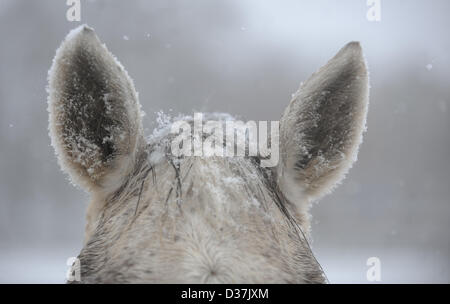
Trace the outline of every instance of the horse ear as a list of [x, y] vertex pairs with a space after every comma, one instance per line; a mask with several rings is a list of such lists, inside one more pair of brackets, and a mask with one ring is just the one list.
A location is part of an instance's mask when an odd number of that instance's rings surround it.
[[100, 41], [92, 29], [84, 25], [71, 31], [58, 49], [49, 73], [48, 102], [50, 136], [61, 167], [70, 175], [72, 181], [90, 190], [111, 188], [121, 183], [123, 178], [133, 169], [139, 153], [144, 145], [140, 106], [137, 95], [132, 81], [123, 67]]
[[362, 140], [362, 135], [365, 128], [369, 89], [367, 69], [360, 45], [356, 42], [351, 42], [341, 49], [336, 56], [306, 81], [294, 95], [280, 122], [280, 139], [281, 161], [276, 170], [280, 187], [287, 197], [294, 201], [306, 196], [308, 201], [315, 199], [329, 192], [341, 181], [356, 159], [358, 148]]

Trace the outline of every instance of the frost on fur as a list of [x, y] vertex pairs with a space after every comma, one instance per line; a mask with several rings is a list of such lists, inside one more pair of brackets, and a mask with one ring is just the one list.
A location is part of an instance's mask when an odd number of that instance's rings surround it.
[[356, 159], [359, 145], [362, 140], [362, 134], [365, 129], [366, 114], [368, 105], [368, 74], [360, 45], [356, 42], [351, 42], [341, 49], [336, 56], [306, 81], [294, 95], [281, 120], [280, 125], [281, 162], [277, 168], [277, 172], [280, 185], [287, 196], [292, 198], [301, 194], [310, 200], [315, 199], [330, 191], [344, 176]]
[[126, 176], [132, 169], [143, 141], [140, 107], [134, 85], [122, 66], [99, 40], [92, 29], [84, 25], [70, 32], [56, 53], [52, 66], [49, 72], [49, 89], [48, 107], [50, 115], [49, 129], [51, 138], [61, 166], [71, 177], [74, 182], [88, 189], [101, 188], [120, 185], [120, 180]]
[[[91, 191], [92, 197], [87, 213], [85, 245], [78, 257], [81, 265], [81, 281], [88, 283], [324, 283], [326, 279], [308, 244], [309, 220], [305, 208], [310, 200], [330, 190], [343, 176], [355, 159], [365, 123], [368, 95], [367, 73], [359, 44], [351, 43], [342, 49], [332, 60], [309, 79], [294, 96], [280, 123], [280, 163], [275, 169], [261, 166], [262, 156], [223, 157], [177, 156], [171, 153], [174, 134], [170, 133], [172, 123], [179, 120], [194, 124], [192, 116], [170, 117], [161, 113], [156, 121], [159, 125], [147, 141], [143, 137], [140, 106], [131, 80], [123, 68], [87, 26], [81, 26], [70, 33], [57, 51], [49, 76], [50, 134], [62, 168], [69, 173], [74, 181]], [[223, 122], [235, 119], [224, 114], [210, 113], [204, 119]], [[192, 139], [195, 135], [188, 133], [185, 137]]]

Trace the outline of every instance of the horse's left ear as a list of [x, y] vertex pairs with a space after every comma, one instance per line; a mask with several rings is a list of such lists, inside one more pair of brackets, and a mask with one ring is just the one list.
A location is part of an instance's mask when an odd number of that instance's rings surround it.
[[357, 153], [365, 127], [369, 90], [367, 69], [360, 45], [356, 42], [351, 42], [339, 51], [337, 55], [304, 83], [293, 97], [280, 122], [280, 162], [276, 169], [279, 186], [286, 196], [292, 200], [309, 200], [316, 199], [332, 190], [335, 185], [341, 180], [357, 158]]
[[69, 33], [65, 40], [57, 51], [51, 68], [49, 72], [49, 89], [48, 105], [50, 120], [49, 127], [50, 135], [62, 169], [68, 173], [74, 182], [90, 190], [107, 190], [120, 185], [133, 168], [144, 145], [143, 130], [141, 120], [141, 113], [137, 95], [132, 81], [122, 66], [100, 41], [92, 29], [84, 25]]

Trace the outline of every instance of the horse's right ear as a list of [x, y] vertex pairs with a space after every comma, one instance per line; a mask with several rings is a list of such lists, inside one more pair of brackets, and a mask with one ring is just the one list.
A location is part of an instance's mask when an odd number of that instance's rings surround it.
[[49, 72], [48, 103], [49, 117], [49, 127], [52, 144], [55, 149], [61, 168], [71, 176], [72, 181], [91, 191], [96, 190], [105, 190], [120, 186], [124, 179], [133, 169], [139, 154], [143, 151], [144, 143], [140, 105], [132, 81], [122, 66], [100, 41], [92, 29], [83, 24], [70, 32], [56, 53], [52, 66]]

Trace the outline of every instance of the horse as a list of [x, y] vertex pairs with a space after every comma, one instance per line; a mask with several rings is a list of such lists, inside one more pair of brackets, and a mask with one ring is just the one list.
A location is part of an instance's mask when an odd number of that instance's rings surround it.
[[[330, 192], [341, 182], [356, 159], [365, 129], [369, 95], [369, 84], [367, 66], [359, 42], [350, 42], [304, 83], [292, 97], [274, 130], [271, 145], [279, 147], [279, 160], [273, 166], [262, 166], [266, 157], [260, 153], [239, 156], [180, 154], [173, 153], [175, 135], [169, 127], [180, 120], [193, 127], [195, 120], [191, 115], [164, 120], [149, 138], [144, 135], [142, 122], [143, 112], [132, 80], [125, 69], [100, 40], [92, 28], [84, 24], [70, 32], [57, 50], [48, 77], [49, 134], [60, 166], [74, 184], [90, 194], [83, 248], [78, 256], [80, 277], [75, 283], [327, 283], [326, 275], [310, 249], [310, 205]], [[204, 116], [224, 124], [234, 119], [231, 115], [211, 113]], [[200, 139], [189, 131], [184, 136]]]

